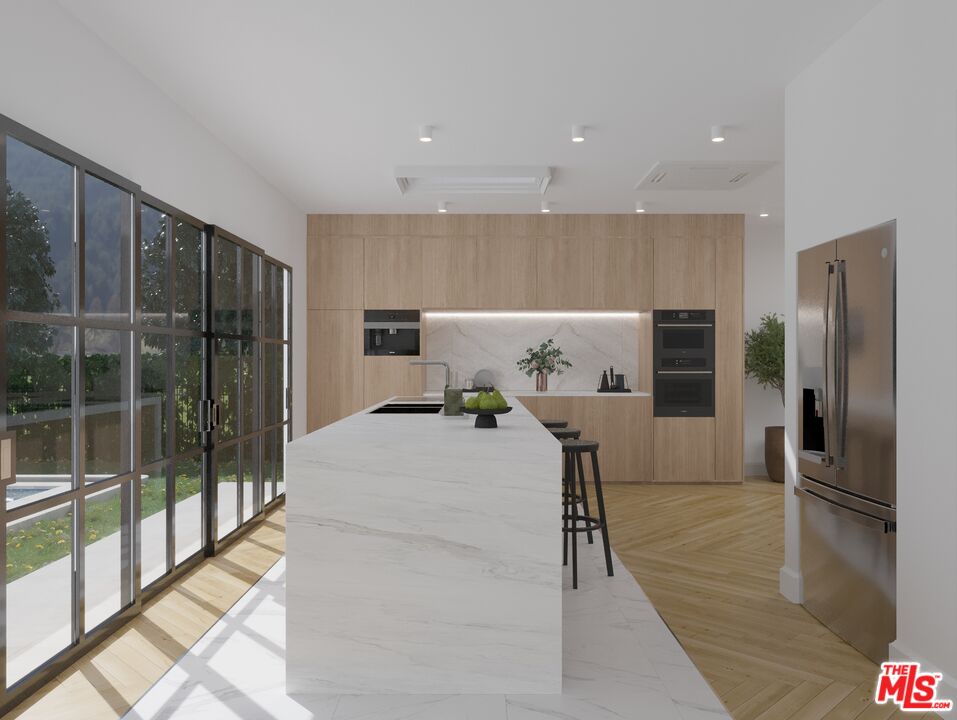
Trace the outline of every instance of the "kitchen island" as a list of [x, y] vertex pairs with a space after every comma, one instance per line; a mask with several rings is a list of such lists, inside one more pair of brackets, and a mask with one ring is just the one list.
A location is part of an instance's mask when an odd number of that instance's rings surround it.
[[498, 429], [475, 429], [472, 416], [448, 417], [438, 414], [375, 414], [365, 410], [294, 441], [287, 448], [287, 692], [291, 694], [443, 694], [560, 693], [562, 685], [562, 632], [560, 498], [561, 446], [515, 398], [508, 398], [513, 412], [499, 417]]

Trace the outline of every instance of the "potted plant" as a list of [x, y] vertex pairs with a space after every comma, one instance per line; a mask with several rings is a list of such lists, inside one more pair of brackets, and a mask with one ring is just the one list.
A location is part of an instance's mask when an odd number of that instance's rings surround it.
[[[763, 316], [759, 327], [747, 332], [745, 338], [745, 370], [746, 376], [755, 380], [763, 387], [778, 389], [784, 405], [785, 353], [785, 331], [783, 322], [775, 312]], [[765, 462], [768, 475], [774, 482], [783, 482], [785, 458], [784, 451], [784, 426], [767, 426], [765, 430]]]
[[572, 363], [563, 357], [563, 352], [550, 337], [547, 341], [543, 342], [536, 348], [529, 347], [526, 351], [526, 356], [517, 361], [517, 367], [529, 377], [536, 376], [536, 391], [547, 391], [547, 376], [553, 373], [559, 375], [566, 369], [572, 367]]

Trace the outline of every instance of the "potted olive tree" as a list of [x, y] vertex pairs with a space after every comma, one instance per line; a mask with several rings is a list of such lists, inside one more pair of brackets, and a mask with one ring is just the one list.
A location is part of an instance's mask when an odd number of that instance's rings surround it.
[[[764, 388], [772, 388], [778, 390], [784, 405], [785, 351], [785, 334], [783, 321], [774, 312], [763, 316], [759, 327], [747, 332], [745, 338], [745, 370], [746, 376], [755, 380]], [[784, 482], [784, 426], [767, 426], [765, 430], [765, 462], [768, 475], [775, 482]]]

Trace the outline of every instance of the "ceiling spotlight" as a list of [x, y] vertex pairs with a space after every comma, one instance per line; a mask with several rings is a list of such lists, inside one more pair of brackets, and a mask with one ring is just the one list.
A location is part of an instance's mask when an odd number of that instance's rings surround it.
[[424, 125], [419, 127], [419, 141], [425, 143], [432, 142], [433, 137], [433, 126], [429, 125]]
[[724, 127], [717, 125], [711, 127], [711, 141], [715, 143], [720, 143], [725, 141], [725, 132]]
[[572, 125], [572, 131], [571, 140], [575, 143], [579, 143], [584, 142], [585, 138], [585, 127], [582, 125]]
[[761, 212], [760, 214], [759, 212], [759, 217], [764, 218], [770, 217], [768, 212]]
[[541, 212], [544, 213], [548, 213], [551, 211], [549, 202], [546, 200], [542, 200], [541, 205]]
[[635, 207], [635, 212], [638, 213], [642, 213], [646, 212], [646, 209], [644, 203], [640, 201], [637, 201]]
[[439, 201], [438, 204], [437, 211], [440, 213], [447, 213], [448, 211], [447, 206], [447, 202], [443, 201]]

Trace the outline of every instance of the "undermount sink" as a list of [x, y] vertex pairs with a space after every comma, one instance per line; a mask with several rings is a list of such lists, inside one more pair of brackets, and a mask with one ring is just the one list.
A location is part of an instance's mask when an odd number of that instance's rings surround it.
[[443, 403], [388, 403], [370, 412], [370, 414], [437, 414], [443, 409]]

